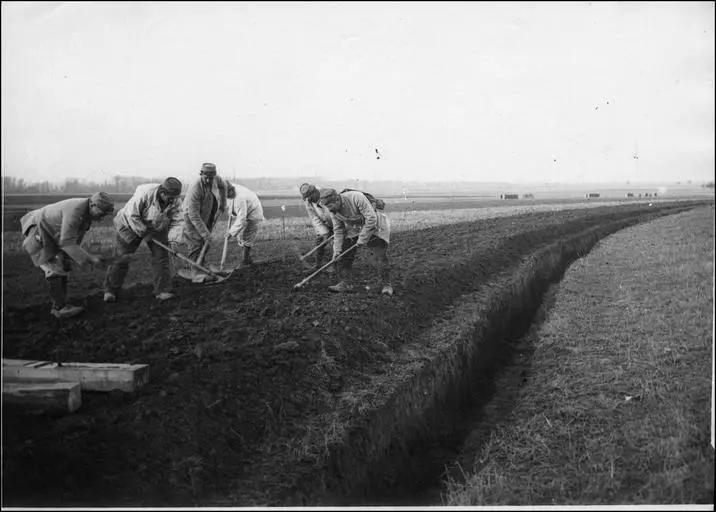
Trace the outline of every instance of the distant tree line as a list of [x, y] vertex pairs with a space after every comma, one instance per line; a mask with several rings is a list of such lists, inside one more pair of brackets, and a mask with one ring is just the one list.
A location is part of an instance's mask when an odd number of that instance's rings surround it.
[[139, 184], [154, 182], [161, 182], [164, 178], [151, 178], [132, 176], [116, 176], [110, 181], [98, 182], [83, 180], [76, 178], [68, 178], [61, 182], [51, 182], [47, 181], [37, 182], [29, 182], [22, 178], [3, 176], [3, 190], [5, 194], [50, 194], [54, 193], [61, 194], [90, 194], [99, 191], [119, 193], [133, 193]]

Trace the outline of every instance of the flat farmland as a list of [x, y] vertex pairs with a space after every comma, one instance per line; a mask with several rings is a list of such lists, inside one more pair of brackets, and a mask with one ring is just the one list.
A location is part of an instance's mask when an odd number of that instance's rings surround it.
[[[62, 417], [3, 416], [3, 506], [238, 506], [356, 504], [379, 487], [390, 487], [395, 477], [378, 470], [400, 460], [400, 446], [418, 446], [439, 418], [449, 418], [461, 405], [454, 400], [476, 360], [489, 361], [496, 342], [530, 320], [548, 283], [559, 279], [569, 262], [587, 253], [599, 239], [626, 227], [711, 204], [714, 200], [663, 201], [574, 206], [575, 200], [555, 205], [537, 204], [530, 210], [494, 211], [502, 206], [455, 209], [389, 213], [397, 228], [390, 249], [395, 297], [378, 296], [361, 288], [354, 294], [327, 294], [328, 276], [322, 274], [298, 293], [290, 288], [307, 275], [295, 256], [311, 248], [310, 231], [301, 217], [284, 237], [280, 219], [268, 219], [259, 247], [260, 261], [219, 284], [193, 284], [174, 277], [178, 299], [162, 304], [153, 299], [141, 258], [130, 269], [136, 280], [119, 303], [101, 302], [101, 271], [76, 272], [69, 284], [76, 301], [88, 309], [75, 320], [60, 323], [49, 315], [42, 281], [17, 248], [4, 253], [5, 274], [12, 274], [13, 284], [4, 276], [3, 357], [27, 359], [150, 364], [151, 383], [135, 393], [86, 394], [78, 412]], [[361, 256], [355, 264], [358, 283], [372, 283], [374, 276]], [[371, 482], [372, 474], [381, 474], [380, 482]]]
[[[585, 199], [583, 191], [555, 190], [544, 191], [538, 190], [530, 191], [534, 198], [505, 200], [499, 199], [500, 192], [492, 191], [479, 194], [474, 193], [458, 194], [432, 194], [428, 193], [406, 196], [392, 195], [380, 196], [386, 203], [388, 212], [398, 213], [431, 210], [449, 210], [483, 208], [513, 207], [517, 205], [561, 205], [566, 206], [576, 204], [606, 204], [634, 202], [654, 200], [677, 200], [713, 197], [713, 192], [695, 187], [676, 189], [658, 198], [636, 197], [640, 194], [654, 193], [654, 187], [641, 189], [633, 188], [611, 189], [601, 194], [599, 198]], [[13, 231], [19, 229], [19, 219], [27, 212], [54, 202], [73, 197], [85, 197], [91, 194], [3, 194], [3, 231]], [[302, 217], [306, 215], [299, 195], [259, 193], [266, 219], [273, 219]], [[111, 193], [115, 200], [115, 210], [121, 208], [132, 195], [127, 193]], [[102, 224], [110, 226], [111, 220], [105, 219]], [[633, 193], [634, 197], [626, 198], [626, 191]]]

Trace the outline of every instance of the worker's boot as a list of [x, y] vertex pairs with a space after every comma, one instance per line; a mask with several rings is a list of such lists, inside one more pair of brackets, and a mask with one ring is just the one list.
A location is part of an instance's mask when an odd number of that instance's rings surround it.
[[50, 313], [58, 319], [70, 318], [82, 312], [85, 308], [78, 306], [74, 306], [66, 304], [67, 290], [67, 276], [54, 276], [47, 279], [50, 295], [52, 302], [52, 307]]
[[354, 286], [345, 280], [341, 280], [338, 284], [328, 287], [329, 290], [334, 292], [341, 293], [350, 292], [354, 291]]

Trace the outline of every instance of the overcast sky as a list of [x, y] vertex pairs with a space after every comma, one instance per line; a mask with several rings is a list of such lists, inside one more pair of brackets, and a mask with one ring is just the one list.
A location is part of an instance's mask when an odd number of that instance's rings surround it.
[[216, 162], [220, 174], [250, 177], [313, 176], [332, 178], [541, 182], [710, 180], [714, 174], [714, 2], [437, 3], [95, 2], [3, 2], [2, 9], [2, 173], [35, 181], [78, 177], [102, 181], [115, 175], [194, 176], [204, 161]]

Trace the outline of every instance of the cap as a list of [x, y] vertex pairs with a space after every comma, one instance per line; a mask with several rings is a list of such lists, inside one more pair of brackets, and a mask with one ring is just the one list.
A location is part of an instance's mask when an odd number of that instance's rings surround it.
[[104, 192], [97, 192], [90, 197], [89, 204], [97, 207], [104, 212], [108, 213], [114, 211], [114, 202], [111, 196]]
[[316, 187], [314, 185], [307, 183], [305, 183], [300, 186], [300, 192], [303, 199], [306, 199], [312, 195], [316, 191]]
[[203, 163], [201, 168], [200, 173], [201, 174], [209, 176], [213, 176], [217, 174], [216, 165], [212, 163]]
[[167, 177], [162, 184], [162, 188], [166, 191], [168, 195], [173, 196], [180, 196], [182, 189], [182, 185], [181, 181], [176, 178], [172, 177]]
[[339, 196], [335, 189], [330, 188], [326, 188], [321, 190], [320, 195], [320, 201], [324, 204], [331, 204], [337, 201]]

